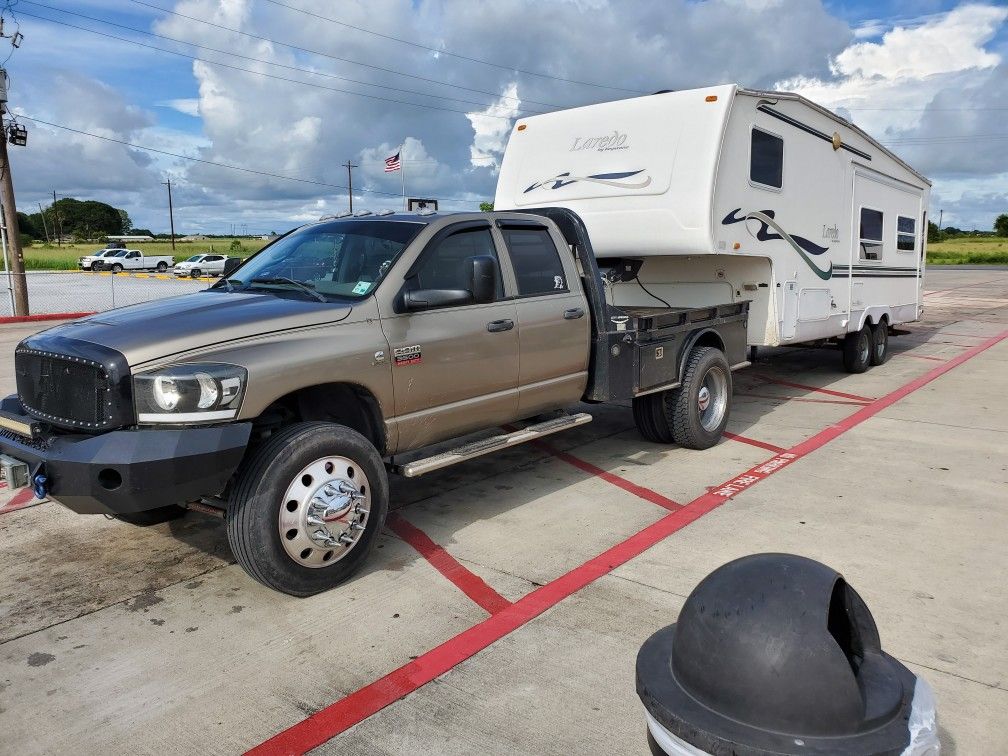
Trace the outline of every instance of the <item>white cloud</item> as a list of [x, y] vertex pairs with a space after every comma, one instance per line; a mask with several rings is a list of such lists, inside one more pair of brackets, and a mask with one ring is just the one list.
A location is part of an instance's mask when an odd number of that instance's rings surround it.
[[983, 45], [991, 39], [999, 26], [1008, 16], [1008, 8], [966, 4], [915, 28], [897, 27], [885, 33], [881, 42], [860, 42], [849, 47], [836, 57], [834, 65], [837, 74], [854, 79], [873, 79], [894, 80], [902, 78], [922, 79], [931, 75], [964, 70], [970, 68], [989, 68], [1000, 62], [997, 55], [984, 49]]
[[194, 117], [199, 117], [199, 99], [195, 98], [180, 98], [161, 101], [159, 104], [165, 107], [168, 107], [181, 113], [187, 115]]
[[510, 82], [505, 88], [500, 98], [484, 110], [466, 114], [474, 132], [470, 152], [470, 163], [475, 167], [492, 167], [495, 173], [498, 169], [498, 161], [502, 157], [514, 120], [520, 112], [521, 101], [518, 96], [518, 87], [516, 82]]

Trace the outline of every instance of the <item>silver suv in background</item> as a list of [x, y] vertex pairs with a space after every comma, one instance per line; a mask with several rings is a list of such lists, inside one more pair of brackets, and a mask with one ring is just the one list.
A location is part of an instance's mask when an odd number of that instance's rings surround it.
[[218, 254], [197, 254], [175, 265], [173, 271], [175, 276], [184, 277], [199, 278], [204, 275], [219, 276], [223, 274], [227, 256]]

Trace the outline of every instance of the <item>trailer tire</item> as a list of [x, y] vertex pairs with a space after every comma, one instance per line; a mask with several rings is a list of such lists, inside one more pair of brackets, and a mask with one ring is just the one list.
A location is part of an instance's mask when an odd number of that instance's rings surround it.
[[871, 354], [870, 361], [872, 366], [876, 366], [884, 364], [889, 359], [889, 334], [888, 323], [884, 319], [871, 328]]
[[147, 527], [184, 517], [188, 510], [175, 504], [166, 506], [140, 512], [118, 513], [114, 515], [115, 519], [140, 527]]
[[866, 324], [857, 332], [847, 334], [843, 341], [843, 362], [845, 370], [849, 373], [858, 374], [863, 373], [871, 366], [872, 342], [872, 334], [870, 325]]
[[673, 391], [669, 405], [672, 412], [671, 421], [675, 442], [686, 448], [700, 450], [710, 448], [719, 442], [729, 419], [732, 390], [732, 375], [729, 363], [722, 351], [713, 347], [697, 347], [690, 352], [681, 385]]
[[384, 523], [388, 508], [388, 477], [379, 452], [362, 434], [344, 426], [327, 422], [296, 423], [274, 434], [250, 455], [239, 470], [226, 514], [227, 536], [236, 559], [249, 575], [270, 588], [293, 596], [304, 597], [328, 590], [345, 581], [364, 564]]
[[674, 442], [674, 436], [671, 423], [671, 414], [667, 408], [667, 404], [669, 392], [664, 391], [637, 397], [632, 400], [633, 413], [636, 426], [643, 437], [647, 440], [654, 443], [670, 444]]
[[165, 261], [161, 261], [157, 263], [156, 269], [159, 273], [163, 273], [167, 270], [168, 266]]

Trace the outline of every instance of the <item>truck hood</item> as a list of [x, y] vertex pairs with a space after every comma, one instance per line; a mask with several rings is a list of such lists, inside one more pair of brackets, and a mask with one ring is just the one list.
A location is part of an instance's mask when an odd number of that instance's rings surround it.
[[336, 323], [348, 317], [353, 308], [347, 303], [325, 303], [260, 293], [200, 292], [117, 309], [58, 326], [47, 333], [107, 346], [122, 353], [131, 367], [170, 356], [223, 343], [285, 330]]

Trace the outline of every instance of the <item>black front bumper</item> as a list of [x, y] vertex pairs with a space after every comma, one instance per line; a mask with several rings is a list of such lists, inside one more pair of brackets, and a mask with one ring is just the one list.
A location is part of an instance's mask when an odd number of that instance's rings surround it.
[[[177, 428], [110, 431], [99, 435], [45, 435], [33, 440], [11, 431], [0, 429], [0, 452], [27, 463], [32, 474], [40, 471], [47, 477], [50, 497], [78, 513], [116, 513], [145, 511], [221, 493], [243, 458], [251, 431], [251, 422], [196, 428]], [[23, 416], [25, 422], [31, 422], [31, 417]]]

